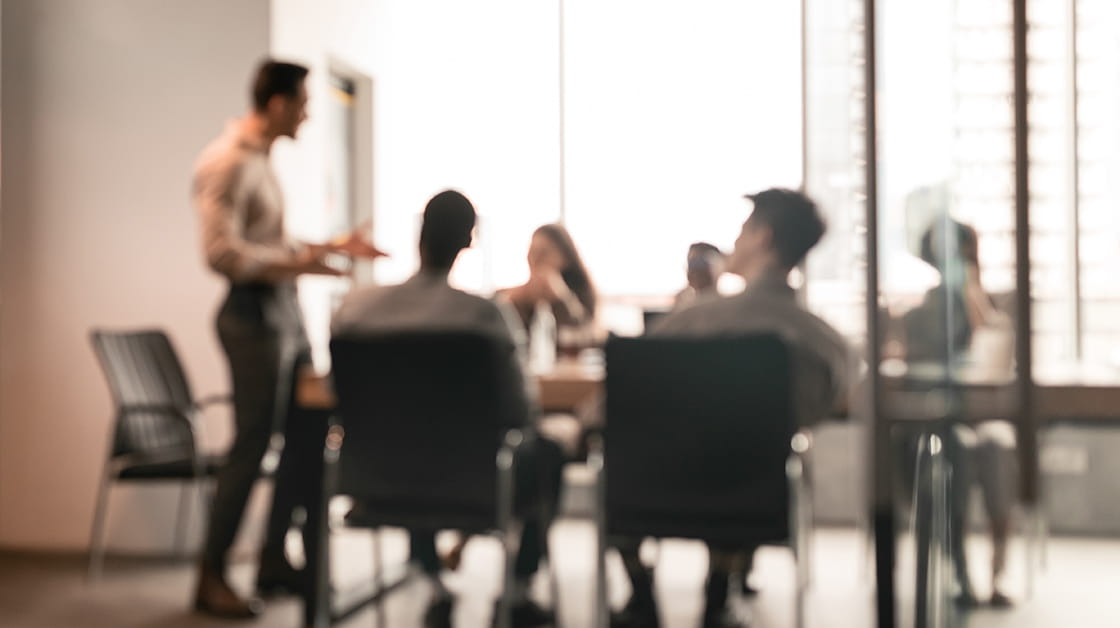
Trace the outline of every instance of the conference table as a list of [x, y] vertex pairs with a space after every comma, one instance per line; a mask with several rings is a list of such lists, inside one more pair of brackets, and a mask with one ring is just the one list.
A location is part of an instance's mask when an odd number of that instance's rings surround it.
[[[910, 420], [921, 421], [945, 415], [946, 392], [953, 392], [961, 420], [983, 421], [995, 418], [1012, 419], [1017, 413], [1013, 377], [965, 372], [949, 381], [919, 374], [901, 373], [886, 374], [883, 380], [884, 414], [901, 421]], [[1033, 396], [1035, 414], [1041, 422], [1070, 421], [1093, 423], [1120, 422], [1120, 370], [1103, 367], [1069, 364], [1040, 369], [1036, 372]], [[573, 360], [560, 360], [552, 371], [536, 375], [541, 409], [546, 412], [574, 412], [602, 391], [605, 373], [603, 365]], [[296, 400], [306, 407], [329, 409], [336, 405], [329, 374], [307, 370], [300, 375]], [[833, 417], [845, 417], [850, 413], [846, 399], [834, 408]]]
[[[914, 423], [943, 421], [948, 417], [958, 421], [1014, 420], [1018, 415], [1015, 380], [1008, 374], [956, 372], [951, 380], [927, 374], [895, 371], [883, 372], [881, 415], [889, 422]], [[1071, 364], [1037, 369], [1032, 395], [1034, 416], [1039, 426], [1063, 423], [1102, 425], [1120, 425], [1120, 369]], [[560, 360], [550, 372], [534, 375], [538, 386], [538, 402], [544, 413], [575, 413], [602, 394], [605, 375], [603, 364], [573, 360]], [[302, 406], [331, 410], [337, 404], [328, 374], [306, 369], [299, 377], [296, 398]], [[356, 604], [341, 613], [331, 613], [330, 593], [315, 590], [305, 598], [305, 618], [308, 626], [324, 626], [353, 613], [361, 604]], [[834, 408], [833, 418], [846, 419], [854, 412], [846, 401]], [[385, 593], [386, 589], [371, 594], [375, 596]]]
[[[601, 389], [604, 378], [604, 367], [599, 363], [570, 359], [560, 359], [551, 371], [533, 376], [538, 386], [538, 403], [544, 412], [575, 412], [583, 404], [594, 398]], [[321, 409], [332, 409], [335, 405], [335, 397], [331, 386], [329, 374], [307, 369], [298, 378], [297, 402], [306, 407]]]

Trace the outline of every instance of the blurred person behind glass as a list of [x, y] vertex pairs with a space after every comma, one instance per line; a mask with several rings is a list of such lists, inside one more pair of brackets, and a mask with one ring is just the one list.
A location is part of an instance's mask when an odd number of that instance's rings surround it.
[[[996, 308], [980, 282], [977, 230], [942, 213], [935, 218], [919, 239], [919, 257], [939, 272], [941, 281], [927, 291], [920, 303], [900, 317], [901, 349], [909, 368], [917, 372], [943, 372], [946, 367], [959, 376], [1002, 377], [1011, 373], [1013, 339], [1009, 317]], [[950, 548], [960, 591], [956, 601], [966, 608], [978, 604], [969, 576], [964, 542], [973, 485], [980, 488], [992, 538], [992, 589], [990, 602], [993, 607], [1009, 607], [1013, 600], [1001, 590], [1014, 504], [1016, 470], [1014, 429], [1005, 421], [991, 420], [972, 425], [956, 422], [942, 433], [953, 469]], [[911, 475], [913, 442], [903, 446], [905, 473]]]

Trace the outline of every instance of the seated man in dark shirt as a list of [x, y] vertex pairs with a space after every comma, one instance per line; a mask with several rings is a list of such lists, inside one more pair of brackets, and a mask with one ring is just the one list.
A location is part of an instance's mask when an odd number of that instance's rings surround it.
[[[377, 335], [414, 331], [476, 331], [491, 337], [509, 351], [501, 374], [512, 412], [527, 424], [535, 415], [532, 390], [528, 388], [516, 341], [517, 313], [503, 311], [495, 302], [451, 287], [448, 282], [448, 276], [459, 253], [470, 245], [476, 218], [474, 207], [464, 195], [448, 190], [433, 197], [425, 208], [420, 238], [420, 270], [401, 285], [381, 287], [377, 286], [354, 289], [343, 301], [332, 322], [332, 335]], [[529, 626], [552, 622], [552, 616], [527, 598], [528, 583], [546, 549], [544, 541], [548, 523], [535, 515], [540, 509], [520, 502], [518, 509], [527, 514], [515, 567], [514, 626]], [[518, 498], [521, 502], [545, 500], [546, 510], [553, 511], [560, 480], [561, 452], [555, 443], [539, 437], [528, 439], [526, 446], [518, 451], [517, 474]], [[432, 579], [438, 591], [425, 619], [428, 626], [449, 625], [452, 597], [439, 580], [441, 564], [435, 550], [433, 530], [410, 530], [412, 557]]]

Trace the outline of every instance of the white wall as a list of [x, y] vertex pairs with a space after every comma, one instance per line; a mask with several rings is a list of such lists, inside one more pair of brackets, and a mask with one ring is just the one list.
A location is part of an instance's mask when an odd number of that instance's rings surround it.
[[[269, 0], [154, 2], [140, 0], [6, 0], [2, 7], [2, 226], [0, 240], [0, 547], [75, 549], [86, 546], [96, 484], [110, 426], [111, 401], [86, 337], [91, 326], [160, 326], [171, 332], [198, 394], [227, 390], [226, 371], [212, 328], [213, 312], [221, 296], [222, 282], [204, 269], [188, 194], [191, 166], [200, 148], [246, 107], [248, 78], [253, 64], [269, 49]], [[174, 492], [121, 490], [114, 494], [110, 540], [117, 548], [152, 549], [170, 547]], [[220, 444], [228, 433], [228, 416], [216, 416], [209, 420], [211, 443]]]
[[[307, 83], [309, 93], [308, 120], [300, 127], [297, 142], [281, 142], [273, 149], [273, 161], [284, 191], [287, 208], [286, 224], [291, 235], [313, 241], [320, 241], [338, 235], [327, 231], [329, 221], [325, 211], [328, 140], [324, 111], [328, 96], [328, 78], [332, 69], [343, 72], [354, 79], [370, 79], [374, 42], [373, 32], [374, 2], [369, 0], [272, 0], [270, 52], [274, 57], [307, 65], [311, 70]], [[300, 293], [308, 333], [315, 351], [314, 359], [318, 367], [325, 368], [329, 361], [326, 351], [329, 338], [330, 294], [332, 290], [345, 289], [345, 281], [312, 277], [300, 279]], [[360, 157], [356, 163], [356, 183], [360, 188], [355, 202], [371, 203], [369, 186], [374, 177], [373, 164]], [[373, 130], [362, 116], [368, 111], [358, 113], [359, 152], [372, 149]], [[371, 95], [363, 92], [369, 86], [360, 82], [356, 107], [369, 107]], [[359, 262], [367, 274], [369, 262]]]

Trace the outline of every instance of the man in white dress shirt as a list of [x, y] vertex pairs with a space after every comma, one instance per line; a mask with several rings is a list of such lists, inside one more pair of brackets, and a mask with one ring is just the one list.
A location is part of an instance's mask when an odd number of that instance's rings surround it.
[[[257, 69], [251, 88], [252, 108], [246, 115], [229, 123], [225, 131], [202, 151], [193, 171], [192, 200], [198, 215], [204, 256], [209, 267], [229, 281], [229, 291], [217, 314], [216, 328], [230, 368], [235, 424], [235, 437], [217, 477], [195, 597], [195, 609], [218, 617], [248, 619], [259, 613], [259, 604], [237, 594], [225, 578], [227, 556], [241, 523], [246, 504], [274, 430], [284, 432], [286, 444], [277, 467], [270, 515], [256, 583], [260, 593], [303, 592], [307, 584], [306, 571], [294, 569], [285, 558], [284, 543], [295, 507], [315, 502], [318, 488], [316, 454], [320, 456], [326, 429], [325, 416], [299, 408], [294, 402], [292, 381], [301, 365], [310, 362], [309, 348], [296, 295], [296, 278], [306, 275], [342, 275], [323, 260], [327, 252], [371, 259], [382, 254], [356, 230], [329, 244], [309, 244], [292, 241], [285, 232], [283, 193], [271, 165], [270, 150], [277, 138], [295, 138], [306, 115], [308, 68], [295, 64], [265, 59]], [[314, 520], [304, 526], [305, 539], [315, 538]], [[309, 543], [304, 552], [313, 560], [315, 548]]]

